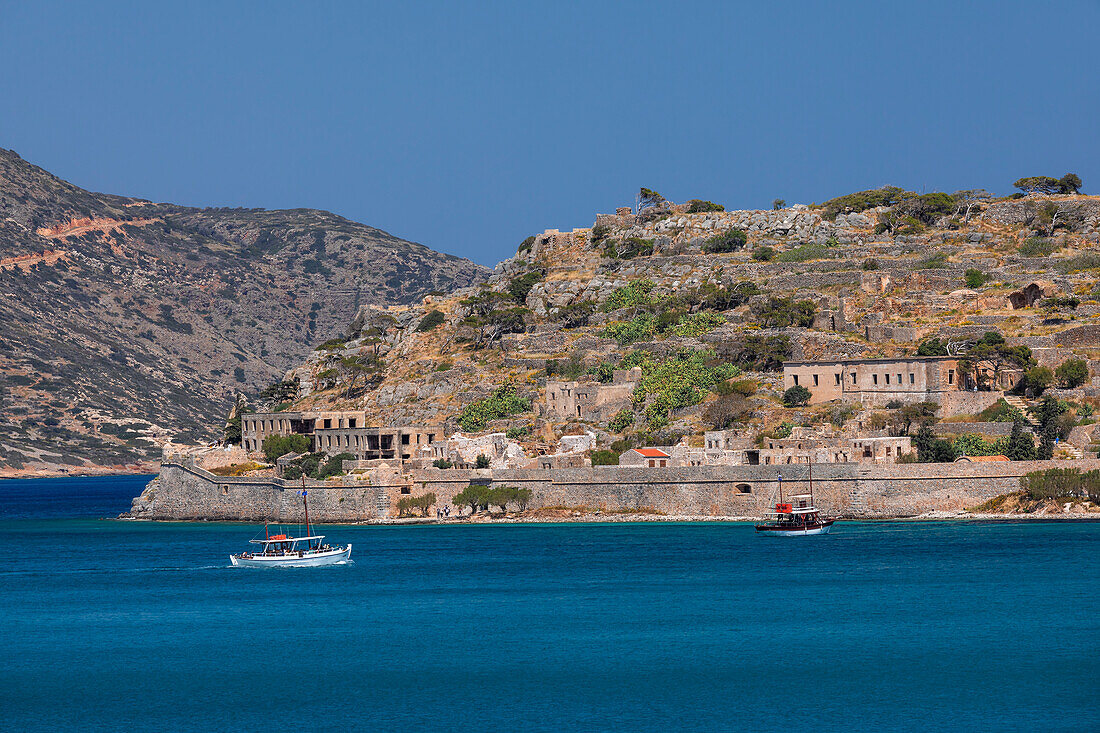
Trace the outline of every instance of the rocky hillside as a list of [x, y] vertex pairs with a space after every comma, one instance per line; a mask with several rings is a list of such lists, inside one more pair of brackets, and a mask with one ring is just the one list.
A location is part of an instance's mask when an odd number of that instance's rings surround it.
[[[600, 215], [591, 228], [532, 236], [479, 288], [467, 288], [396, 311], [362, 310], [353, 326], [353, 338], [317, 351], [287, 378], [301, 383], [297, 407], [366, 408], [380, 424], [441, 423], [463, 431], [505, 430], [532, 443], [587, 430], [597, 431], [604, 449], [643, 443], [668, 444], [686, 435], [693, 442], [715, 426], [743, 428], [750, 434], [830, 421], [835, 425], [871, 416], [833, 405], [805, 408], [783, 406], [779, 368], [784, 359], [891, 356], [915, 353], [922, 340], [975, 340], [991, 329], [1032, 350], [1037, 363], [1056, 367], [1067, 358], [1080, 357], [1090, 364], [1092, 382], [1076, 389], [1082, 421], [1095, 401], [1100, 353], [1100, 233], [1100, 198], [1075, 195], [993, 197], [982, 192], [918, 195], [895, 188], [841, 196], [822, 205], [785, 207], [772, 211], [725, 211], [707, 201], [677, 206], [662, 201], [638, 214]], [[597, 419], [554, 420], [542, 408], [547, 378], [611, 382], [613, 367], [641, 366], [645, 376], [635, 392], [633, 410]]]
[[432, 291], [446, 291], [480, 282], [490, 273], [483, 267], [321, 210], [199, 209], [84, 191], [21, 159], [16, 153], [0, 149], [0, 408], [0, 475], [119, 469], [159, 456], [158, 441], [204, 441], [220, 436], [220, 425], [237, 391], [256, 392], [306, 356], [315, 344], [342, 333], [361, 305], [416, 303]]

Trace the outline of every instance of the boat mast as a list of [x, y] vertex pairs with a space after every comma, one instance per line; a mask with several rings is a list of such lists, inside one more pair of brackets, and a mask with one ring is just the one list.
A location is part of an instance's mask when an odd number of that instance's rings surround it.
[[808, 472], [809, 483], [810, 503], [811, 507], [815, 506], [814, 501], [813, 491], [812, 476], [812, 453], [809, 457]]
[[[308, 513], [308, 507], [307, 492], [305, 488], [305, 478], [303, 474], [302, 479], [302, 485], [303, 487], [301, 493], [303, 499], [303, 503], [305, 516], [305, 528], [307, 537], [311, 536], [309, 516]], [[307, 539], [307, 546], [309, 546], [309, 542]]]

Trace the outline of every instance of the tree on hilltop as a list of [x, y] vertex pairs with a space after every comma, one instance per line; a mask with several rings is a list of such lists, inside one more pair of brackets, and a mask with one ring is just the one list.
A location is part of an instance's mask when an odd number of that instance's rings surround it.
[[639, 213], [643, 210], [656, 207], [666, 202], [666, 200], [661, 194], [654, 190], [643, 187], [639, 191], [637, 203], [637, 210]]
[[1059, 179], [1048, 176], [1031, 176], [1018, 179], [1013, 185], [1026, 193], [1065, 194], [1078, 194], [1083, 182], [1076, 173], [1068, 173]]

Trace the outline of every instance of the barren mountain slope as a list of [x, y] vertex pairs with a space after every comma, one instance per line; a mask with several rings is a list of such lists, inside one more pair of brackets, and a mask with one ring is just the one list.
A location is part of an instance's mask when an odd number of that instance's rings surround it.
[[361, 305], [418, 302], [425, 294], [477, 283], [489, 274], [483, 267], [321, 210], [198, 209], [84, 191], [22, 160], [16, 153], [0, 149], [0, 475], [92, 470], [133, 465], [160, 454], [155, 443], [168, 437], [190, 441], [214, 438], [236, 391], [256, 391], [306, 356], [314, 344], [341, 333]]

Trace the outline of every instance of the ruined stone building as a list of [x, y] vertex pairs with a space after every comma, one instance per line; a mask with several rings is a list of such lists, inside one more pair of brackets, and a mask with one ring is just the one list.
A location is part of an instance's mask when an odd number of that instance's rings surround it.
[[710, 431], [705, 434], [706, 465], [775, 465], [799, 463], [844, 463], [858, 462], [877, 463], [894, 463], [903, 455], [912, 451], [911, 439], [907, 436], [853, 437], [796, 427], [788, 438], [765, 438], [761, 444], [749, 443], [748, 439], [733, 431]]
[[263, 440], [270, 435], [305, 435], [311, 439], [310, 451], [330, 453], [350, 453], [360, 460], [385, 459], [409, 460], [415, 458], [418, 449], [432, 444], [442, 436], [442, 428], [405, 426], [387, 428], [367, 425], [367, 415], [361, 411], [328, 411], [324, 412], [296, 412], [250, 413], [242, 416], [242, 446], [249, 451], [262, 450]]
[[641, 368], [636, 367], [626, 370], [614, 370], [612, 384], [603, 384], [596, 382], [566, 381], [547, 381], [545, 408], [547, 416], [552, 419], [563, 420], [571, 418], [594, 422], [606, 421], [619, 411], [632, 407], [633, 394], [638, 382], [641, 378]]

